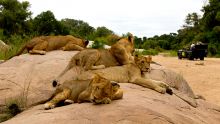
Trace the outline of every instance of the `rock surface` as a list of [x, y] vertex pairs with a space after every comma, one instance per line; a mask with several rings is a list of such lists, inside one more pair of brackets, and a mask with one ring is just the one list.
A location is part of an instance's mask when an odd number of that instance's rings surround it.
[[[123, 99], [114, 101], [110, 104], [106, 105], [94, 105], [91, 103], [74, 104], [57, 108], [50, 110], [43, 110], [43, 105], [38, 105], [30, 108], [19, 114], [13, 118], [3, 123], [4, 124], [24, 124], [28, 123], [35, 124], [43, 123], [50, 124], [59, 124], [92, 123], [96, 124], [109, 123], [127, 123], [125, 124], [134, 123], [155, 123], [166, 124], [170, 123], [174, 124], [178, 123], [183, 124], [204, 124], [208, 123], [213, 124], [220, 124], [220, 107], [209, 103], [203, 100], [197, 100], [198, 106], [196, 109], [175, 95], [161, 94], [146, 88], [132, 84], [124, 83], [120, 83], [121, 87], [124, 91], [124, 95]], [[51, 87], [51, 82], [65, 67], [70, 59], [76, 52], [52, 51], [43, 56], [39, 55], [31, 55], [25, 54], [14, 58], [4, 63], [0, 64], [0, 105], [4, 105], [6, 100], [12, 98], [27, 98], [27, 105], [31, 105], [44, 100], [48, 99], [54, 89]], [[171, 82], [172, 86], [183, 91], [187, 91], [180, 85], [174, 85], [170, 79], [165, 81]], [[67, 74], [65, 78], [67, 79], [71, 77], [71, 74]], [[153, 79], [158, 78], [154, 76], [150, 75]], [[158, 79], [159, 80], [163, 80], [165, 79]]]

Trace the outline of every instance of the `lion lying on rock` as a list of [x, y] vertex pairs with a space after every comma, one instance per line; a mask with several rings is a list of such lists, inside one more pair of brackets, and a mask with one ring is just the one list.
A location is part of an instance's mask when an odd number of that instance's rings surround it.
[[55, 91], [54, 96], [51, 100], [44, 105], [45, 109], [51, 109], [57, 106], [57, 104], [61, 102], [65, 102], [69, 103], [76, 102], [80, 103], [83, 102], [92, 102], [96, 104], [108, 104], [113, 100], [121, 99], [123, 96], [123, 92], [120, 88], [120, 85], [115, 82], [111, 81], [108, 80], [98, 75], [96, 75], [90, 80], [75, 80], [67, 81], [57, 87]]
[[[142, 72], [148, 71], [150, 67], [150, 65], [151, 57], [146, 57], [142, 56], [140, 57], [136, 56], [134, 57], [135, 63], [132, 63], [121, 66], [115, 66], [107, 68], [95, 70], [90, 70], [86, 71], [82, 68], [78, 66], [76, 66], [72, 67], [72, 69], [76, 68], [80, 68], [82, 70], [80, 71], [79, 71], [78, 75], [72, 75], [76, 77], [73, 78], [73, 80], [85, 80], [92, 79], [93, 76], [97, 74], [109, 80], [114, 81], [121, 83], [125, 83], [127, 82], [143, 86], [144, 87], [152, 89], [158, 92], [163, 94], [166, 92], [170, 94], [172, 94], [172, 90], [170, 89], [168, 85], [161, 81], [159, 81], [148, 79], [142, 78]], [[53, 83], [57, 83], [57, 80], [54, 80]], [[80, 69], [75, 69], [78, 70]]]
[[85, 70], [89, 70], [100, 69], [112, 66], [117, 66], [126, 64], [131, 63], [134, 61], [132, 55], [132, 54], [134, 51], [134, 42], [133, 35], [131, 34], [129, 34], [128, 38], [123, 38], [121, 39], [112, 46], [111, 46], [110, 50], [104, 49], [86, 49], [81, 51], [74, 56], [72, 58], [68, 65], [65, 69], [58, 77], [59, 78], [60, 77], [73, 67], [76, 66], [80, 66], [84, 68]]
[[66, 35], [68, 36], [44, 36], [36, 37], [32, 39], [22, 47], [22, 48], [16, 55], [16, 56], [22, 54], [25, 49], [27, 49], [29, 53], [34, 54], [39, 54], [43, 55], [46, 54], [46, 51], [58, 50], [60, 49], [65, 51], [74, 50], [82, 50], [87, 47], [88, 41], [83, 40], [72, 36], [70, 35]]

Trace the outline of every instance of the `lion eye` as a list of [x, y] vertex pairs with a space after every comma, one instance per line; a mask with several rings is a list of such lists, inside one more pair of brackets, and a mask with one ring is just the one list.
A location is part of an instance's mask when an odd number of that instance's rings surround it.
[[96, 90], [99, 90], [99, 87], [96, 87]]

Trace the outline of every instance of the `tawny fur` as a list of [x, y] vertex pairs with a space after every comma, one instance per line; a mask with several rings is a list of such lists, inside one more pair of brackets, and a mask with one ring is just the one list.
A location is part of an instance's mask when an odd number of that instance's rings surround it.
[[73, 50], [83, 50], [87, 45], [88, 43], [89, 42], [82, 39], [77, 38], [70, 35], [66, 35], [68, 36], [44, 36], [36, 37], [32, 39], [24, 45], [21, 49], [16, 55], [16, 56], [22, 54], [26, 48], [28, 52], [32, 54], [39, 54], [43, 55], [46, 54], [47, 51], [58, 50], [62, 50], [66, 51]]
[[71, 101], [80, 103], [83, 102], [92, 102], [96, 104], [109, 104], [113, 100], [121, 99], [123, 96], [123, 92], [120, 88], [120, 85], [114, 82], [112, 82], [98, 75], [94, 75], [94, 77], [90, 79], [86, 80], [75, 80], [67, 81], [57, 87], [54, 94], [54, 97], [44, 105], [45, 109], [51, 109], [57, 106], [58, 103], [64, 101]]

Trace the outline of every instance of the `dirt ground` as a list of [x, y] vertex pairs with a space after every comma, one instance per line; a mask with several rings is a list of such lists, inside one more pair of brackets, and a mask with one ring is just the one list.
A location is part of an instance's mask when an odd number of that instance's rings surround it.
[[198, 60], [190, 61], [185, 59], [183, 60], [178, 60], [178, 58], [176, 57], [165, 57], [161, 55], [157, 55], [159, 56], [153, 56], [153, 60], [170, 69], [182, 75], [187, 81], [192, 88], [195, 93], [201, 95], [205, 97], [207, 101], [220, 105], [220, 58], [205, 58], [205, 60], [203, 61]]

